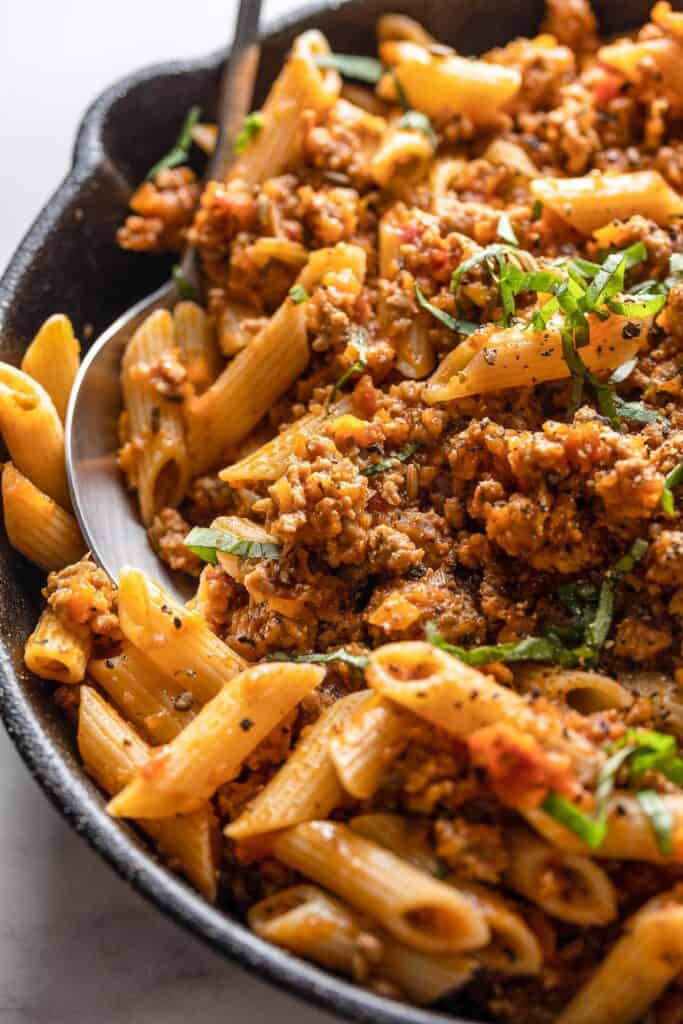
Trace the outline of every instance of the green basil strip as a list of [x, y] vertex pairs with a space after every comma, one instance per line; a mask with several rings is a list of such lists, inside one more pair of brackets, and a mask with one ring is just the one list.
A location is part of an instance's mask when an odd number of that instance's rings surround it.
[[190, 300], [194, 299], [196, 294], [194, 286], [185, 275], [180, 265], [176, 264], [172, 270], [172, 275], [176, 285], [180, 298], [184, 300]]
[[279, 545], [272, 542], [252, 541], [241, 538], [224, 531], [198, 527], [194, 527], [186, 537], [183, 543], [186, 547], [203, 560], [211, 564], [217, 564], [217, 552], [234, 555], [240, 558], [260, 558], [272, 560], [280, 559], [281, 549]]
[[272, 653], [266, 656], [265, 660], [272, 662], [286, 662], [324, 664], [339, 661], [362, 671], [366, 668], [369, 662], [369, 656], [360, 654], [356, 655], [347, 651], [343, 647], [336, 650], [324, 653], [315, 653], [296, 655], [281, 651]]
[[300, 304], [308, 300], [309, 295], [306, 289], [300, 284], [295, 284], [290, 289], [288, 294], [290, 299], [296, 304]]
[[173, 148], [150, 169], [146, 176], [146, 180], [153, 180], [161, 170], [174, 168], [187, 162], [192, 141], [192, 132], [199, 119], [201, 111], [199, 106], [192, 106], [188, 112], [183, 123], [180, 133]]
[[659, 851], [664, 856], [671, 856], [673, 852], [673, 841], [674, 819], [670, 809], [660, 795], [655, 790], [642, 790], [635, 794], [642, 809], [649, 820], [654, 833]]
[[350, 378], [357, 373], [362, 373], [367, 367], [367, 348], [368, 336], [367, 331], [363, 328], [355, 328], [353, 340], [355, 342], [358, 352], [358, 357], [342, 374], [335, 383], [332, 388], [326, 403], [326, 411], [328, 413], [338, 393]]
[[683, 482], [683, 460], [668, 473], [665, 479], [660, 503], [665, 515], [671, 518], [675, 515], [675, 500], [673, 490], [678, 485]]
[[419, 306], [428, 312], [436, 319], [453, 332], [468, 336], [478, 329], [479, 325], [473, 322], [459, 319], [452, 316], [430, 302], [426, 298], [419, 284], [416, 280], [414, 284], [415, 295]]
[[264, 125], [264, 118], [260, 111], [252, 111], [245, 117], [241, 128], [235, 139], [233, 148], [236, 155], [241, 155], [251, 142], [260, 132]]
[[391, 469], [397, 463], [405, 463], [416, 453], [420, 446], [419, 442], [410, 442], [403, 448], [393, 455], [368, 464], [359, 470], [362, 475], [369, 478]]
[[542, 806], [543, 810], [567, 829], [575, 834], [592, 849], [598, 849], [604, 841], [607, 829], [606, 822], [596, 820], [582, 811], [573, 803], [552, 790], [547, 796]]
[[602, 648], [609, 634], [612, 625], [616, 588], [619, 581], [622, 577], [632, 571], [635, 566], [644, 556], [648, 547], [647, 542], [639, 538], [633, 544], [628, 552], [618, 560], [612, 568], [608, 570], [601, 586], [595, 618], [589, 625], [586, 631], [586, 644], [598, 652]]
[[608, 307], [611, 312], [628, 317], [643, 318], [655, 315], [660, 312], [666, 303], [667, 299], [667, 295], [653, 295], [643, 294], [638, 297], [638, 302], [618, 300], [608, 300]]
[[435, 150], [438, 146], [438, 137], [428, 116], [422, 112], [410, 109], [404, 113], [397, 123], [399, 127], [411, 130], [419, 131], [426, 135]]
[[380, 80], [385, 70], [378, 59], [370, 57], [338, 53], [317, 55], [314, 58], [314, 63], [320, 68], [337, 70], [342, 76], [372, 85], [376, 85]]
[[567, 667], [575, 667], [591, 659], [593, 653], [587, 648], [567, 649], [555, 636], [537, 637], [528, 637], [519, 641], [471, 648], [464, 648], [450, 643], [443, 639], [432, 621], [425, 625], [425, 636], [430, 643], [471, 666], [479, 666], [499, 661], [506, 662], [534, 661], [555, 663]]
[[513, 227], [508, 212], [503, 212], [499, 218], [497, 229], [497, 237], [503, 242], [516, 247], [520, 244]]

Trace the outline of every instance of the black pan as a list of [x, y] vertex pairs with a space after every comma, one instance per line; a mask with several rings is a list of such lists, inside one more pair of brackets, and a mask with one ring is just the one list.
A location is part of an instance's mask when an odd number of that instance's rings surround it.
[[[192, 103], [201, 103], [206, 118], [213, 112], [223, 52], [195, 61], [166, 63], [132, 74], [108, 89], [87, 111], [77, 136], [72, 168], [22, 241], [0, 284], [0, 359], [16, 363], [44, 318], [57, 311], [69, 315], [79, 337], [96, 336], [129, 306], [158, 286], [168, 276], [170, 260], [118, 251], [113, 238], [124, 215], [130, 190], [172, 142], [184, 113]], [[157, 861], [134, 832], [105, 814], [103, 797], [85, 775], [75, 754], [72, 731], [51, 700], [51, 689], [27, 673], [22, 660], [23, 644], [38, 615], [42, 576], [11, 548], [0, 530], [0, 710], [6, 728], [32, 774], [69, 822], [127, 881], [165, 913], [213, 947], [300, 996], [355, 1019], [380, 1024], [465, 1024], [464, 1019], [441, 1012], [420, 1010], [374, 996], [263, 942], [239, 923], [215, 909]], [[338, 52], [373, 53], [373, 27], [378, 14], [393, 10], [416, 16], [435, 36], [465, 52], [476, 52], [537, 31], [542, 15], [542, 0], [350, 0], [301, 7], [266, 28], [258, 87], [257, 104], [274, 77], [295, 34], [310, 27], [322, 29]], [[597, 6], [603, 31], [609, 34], [639, 25], [647, 18], [649, 0], [602, 0]]]

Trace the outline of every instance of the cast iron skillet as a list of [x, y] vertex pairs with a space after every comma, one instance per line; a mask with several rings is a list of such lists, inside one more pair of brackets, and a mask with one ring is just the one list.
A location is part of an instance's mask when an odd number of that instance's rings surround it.
[[[56, 311], [69, 315], [81, 340], [90, 324], [95, 337], [122, 312], [167, 279], [169, 260], [119, 251], [114, 242], [115, 230], [122, 220], [131, 189], [171, 143], [186, 109], [200, 102], [206, 118], [213, 113], [223, 52], [198, 60], [167, 63], [132, 74], [107, 90], [87, 111], [77, 136], [72, 169], [36, 220], [16, 252], [0, 284], [0, 359], [16, 363], [42, 321]], [[372, 995], [263, 942], [235, 920], [216, 910], [156, 860], [134, 832], [106, 815], [102, 795], [85, 775], [75, 754], [72, 730], [51, 702], [50, 688], [27, 673], [22, 660], [23, 643], [38, 617], [42, 576], [9, 546], [0, 529], [0, 710], [7, 730], [34, 777], [73, 827], [131, 884], [158, 907], [211, 946], [298, 995], [357, 1020], [385, 1024], [465, 1024], [465, 1020], [442, 1012], [420, 1010]], [[372, 53], [376, 16], [390, 10], [414, 15], [438, 38], [469, 54], [535, 32], [542, 16], [542, 0], [343, 0], [300, 7], [266, 29], [256, 101], [260, 102], [298, 31], [319, 27], [339, 52]], [[643, 23], [650, 6], [649, 0], [603, 0], [597, 4], [603, 33], [614, 33]]]

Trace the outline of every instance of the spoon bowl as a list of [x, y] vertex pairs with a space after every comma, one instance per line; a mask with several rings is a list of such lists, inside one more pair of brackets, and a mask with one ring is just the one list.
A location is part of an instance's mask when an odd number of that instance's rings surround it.
[[[131, 307], [97, 338], [81, 365], [72, 389], [65, 422], [65, 461], [72, 506], [85, 541], [97, 562], [115, 582], [123, 565], [132, 564], [149, 574], [183, 602], [193, 593], [193, 581], [184, 574], [171, 570], [155, 555], [140, 519], [135, 498], [126, 490], [117, 462], [119, 444], [118, 423], [122, 407], [120, 376], [121, 362], [125, 348], [135, 331], [152, 312], [162, 308], [171, 309], [181, 299], [175, 279], [170, 279], [166, 284]], [[226, 65], [221, 85], [219, 107], [219, 137], [207, 169], [206, 180], [223, 178], [233, 157], [232, 143], [251, 104], [259, 57], [257, 42], [261, 0], [241, 0], [230, 58]], [[193, 250], [187, 250], [182, 261], [182, 274], [194, 284], [200, 285]]]

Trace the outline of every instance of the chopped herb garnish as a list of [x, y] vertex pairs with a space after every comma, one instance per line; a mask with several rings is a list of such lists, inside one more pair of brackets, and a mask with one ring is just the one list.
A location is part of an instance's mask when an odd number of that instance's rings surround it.
[[672, 518], [675, 514], [675, 498], [673, 493], [673, 489], [683, 482], [683, 462], [679, 462], [665, 477], [664, 486], [660, 501], [662, 509], [667, 517]]
[[616, 587], [623, 576], [631, 572], [635, 566], [644, 556], [648, 547], [648, 543], [639, 537], [632, 545], [628, 552], [619, 559], [607, 572], [601, 586], [595, 618], [589, 625], [586, 631], [586, 644], [598, 652], [603, 647], [612, 625]]
[[555, 663], [567, 667], [577, 667], [592, 656], [592, 652], [586, 648], [570, 649], [564, 646], [556, 636], [552, 635], [541, 637], [528, 637], [519, 641], [471, 648], [466, 648], [451, 644], [442, 638], [434, 624], [430, 622], [425, 625], [425, 637], [432, 644], [471, 666], [480, 666], [499, 661], [506, 662], [534, 661]]
[[300, 304], [308, 300], [309, 294], [302, 284], [294, 284], [289, 291], [289, 298], [296, 304]]
[[250, 143], [260, 132], [264, 125], [264, 119], [261, 111], [253, 111], [245, 116], [242, 126], [234, 141], [234, 152], [238, 155], [242, 154]]
[[542, 809], [567, 829], [575, 834], [592, 849], [596, 849], [601, 846], [606, 834], [606, 822], [598, 821], [581, 810], [574, 803], [551, 790], [543, 802]]
[[369, 656], [360, 654], [356, 655], [342, 648], [324, 653], [314, 653], [295, 655], [288, 652], [279, 651], [267, 655], [265, 661], [323, 664], [338, 661], [360, 670], [364, 670], [369, 662]]
[[201, 111], [199, 106], [192, 106], [188, 112], [183, 123], [180, 133], [173, 148], [150, 169], [146, 176], [146, 180], [153, 180], [160, 171], [176, 167], [187, 162], [192, 142], [192, 132], [199, 119]]
[[430, 643], [472, 666], [480, 666], [498, 661], [505, 662], [535, 661], [552, 663], [567, 667], [576, 667], [595, 663], [611, 629], [616, 588], [621, 578], [630, 571], [644, 555], [648, 546], [644, 540], [638, 538], [627, 553], [608, 570], [598, 593], [594, 587], [570, 584], [560, 590], [560, 599], [574, 616], [571, 638], [578, 643], [571, 647], [563, 642], [557, 630], [549, 630], [546, 635], [526, 637], [519, 641], [468, 648], [453, 645], [442, 638], [433, 622], [428, 622], [425, 627], [425, 636]]
[[626, 361], [614, 370], [609, 379], [611, 383], [621, 383], [629, 377], [637, 365], [637, 356], [634, 356]]
[[519, 243], [508, 214], [505, 212], [500, 215], [497, 228], [497, 236], [501, 241], [513, 246], [518, 246]]
[[658, 793], [653, 790], [642, 790], [637, 793], [637, 798], [645, 815], [649, 818], [652, 829], [654, 833], [659, 851], [662, 856], [671, 856], [673, 852], [673, 843], [674, 819], [671, 810]]
[[638, 301], [609, 300], [607, 304], [610, 311], [617, 314], [638, 319], [654, 316], [662, 310], [667, 300], [667, 296], [663, 294], [658, 295], [638, 294]]
[[195, 289], [193, 285], [186, 276], [180, 265], [176, 263], [172, 270], [172, 275], [174, 280], [180, 297], [184, 300], [191, 300], [195, 298]]
[[406, 129], [419, 131], [426, 135], [435, 150], [438, 146], [438, 137], [428, 116], [421, 111], [409, 110], [403, 114], [397, 123], [397, 126]]
[[382, 64], [375, 58], [363, 56], [336, 53], [317, 55], [313, 58], [317, 67], [336, 70], [343, 76], [375, 86], [380, 80], [384, 72]]
[[654, 410], [648, 409], [640, 401], [626, 401], [622, 399], [617, 395], [613, 395], [613, 400], [616, 413], [619, 418], [624, 420], [645, 423], [659, 422], [668, 425], [669, 421], [664, 415]]
[[395, 454], [366, 465], [359, 472], [366, 477], [371, 477], [377, 475], [390, 469], [397, 463], [406, 463], [416, 452], [420, 446], [418, 442], [410, 442]]
[[279, 545], [273, 542], [248, 540], [222, 530], [194, 527], [186, 537], [183, 543], [187, 548], [204, 561], [214, 565], [218, 563], [217, 552], [236, 556], [240, 558], [259, 558], [276, 560], [280, 558], [281, 549]]
[[427, 300], [419, 284], [416, 280], [414, 286], [416, 299], [420, 307], [428, 312], [441, 323], [455, 333], [466, 335], [470, 335], [477, 329], [479, 325], [473, 322], [456, 318], [447, 313]]
[[542, 203], [540, 199], [535, 199], [532, 205], [530, 218], [532, 222], [536, 222], [541, 218], [543, 211], [543, 207]]
[[353, 375], [357, 373], [361, 373], [367, 368], [367, 346], [368, 336], [367, 331], [363, 328], [357, 327], [354, 332], [353, 340], [356, 346], [358, 353], [356, 360], [346, 369], [332, 387], [326, 405], [326, 411], [329, 412], [331, 406], [340, 390]]

